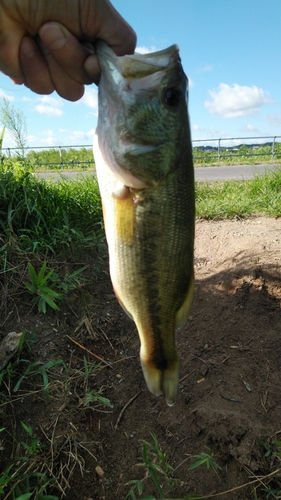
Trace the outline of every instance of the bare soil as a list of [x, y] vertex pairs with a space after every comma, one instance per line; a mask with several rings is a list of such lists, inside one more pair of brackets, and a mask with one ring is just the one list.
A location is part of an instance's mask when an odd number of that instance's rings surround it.
[[[50, 476], [59, 477], [60, 488], [50, 490], [63, 500], [124, 500], [131, 486], [127, 481], [145, 478], [145, 469], [136, 465], [142, 462], [142, 440], [153, 442], [150, 432], [155, 434], [167, 460], [176, 469], [171, 476], [180, 480], [177, 485], [170, 485], [161, 480], [166, 498], [182, 498], [186, 495], [197, 494], [209, 498], [235, 500], [277, 498], [269, 490], [281, 491], [281, 465], [272, 442], [281, 439], [280, 365], [281, 361], [281, 219], [254, 218], [249, 220], [197, 221], [195, 252], [196, 289], [192, 312], [187, 324], [176, 336], [181, 363], [181, 379], [178, 402], [169, 408], [163, 399], [152, 396], [146, 388], [139, 361], [139, 339], [133, 322], [124, 315], [113, 294], [107, 270], [107, 260], [85, 254], [79, 263], [68, 260], [47, 264], [63, 274], [68, 270], [72, 272], [87, 262], [90, 266], [83, 276], [88, 280], [71, 293], [69, 301], [62, 304], [60, 311], [50, 310], [41, 315], [30, 304], [30, 297], [21, 286], [1, 310], [0, 340], [10, 331], [25, 331], [36, 334], [37, 340], [31, 351], [21, 354], [32, 363], [63, 359], [69, 370], [67, 377], [62, 365], [49, 371], [50, 402], [45, 397], [40, 376], [25, 380], [16, 394], [8, 385], [4, 403], [0, 407], [0, 426], [10, 430], [0, 446], [0, 468], [9, 465], [17, 443], [26, 438], [20, 424], [21, 420], [30, 425], [45, 448], [38, 456], [38, 471], [43, 463], [48, 464]], [[216, 473], [204, 465], [190, 472], [189, 467], [195, 461], [190, 457], [202, 453], [212, 454], [221, 469]], [[92, 354], [100, 356], [104, 361], [87, 381], [76, 370], [83, 370], [83, 356], [91, 363], [98, 360]], [[97, 390], [112, 403], [113, 409], [97, 402], [85, 403], [85, 390]], [[149, 476], [143, 482], [143, 495], [160, 496]], [[3, 292], [7, 293], [7, 284], [3, 283]]]

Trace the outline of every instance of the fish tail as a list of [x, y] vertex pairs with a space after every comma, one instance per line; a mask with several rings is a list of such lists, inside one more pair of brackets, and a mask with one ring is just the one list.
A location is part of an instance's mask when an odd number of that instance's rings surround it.
[[176, 401], [178, 393], [179, 375], [179, 362], [177, 354], [175, 358], [167, 362], [167, 367], [163, 369], [158, 368], [156, 364], [153, 361], [141, 359], [141, 363], [144, 376], [147, 386], [151, 393], [157, 396], [164, 394], [163, 395], [168, 405], [172, 406]]

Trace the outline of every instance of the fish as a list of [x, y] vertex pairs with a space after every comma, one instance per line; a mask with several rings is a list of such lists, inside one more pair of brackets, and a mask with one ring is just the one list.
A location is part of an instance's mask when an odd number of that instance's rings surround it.
[[140, 360], [147, 387], [156, 396], [163, 395], [168, 405], [172, 406], [177, 401], [179, 381], [179, 358], [175, 343], [175, 331], [186, 323], [193, 302], [194, 279], [193, 255], [195, 214], [194, 187], [194, 172], [187, 99], [188, 95], [188, 80], [183, 70], [177, 44], [155, 53], [125, 55], [118, 58], [105, 42], [98, 40], [95, 47], [101, 69], [101, 76], [98, 88], [98, 122], [94, 137], [94, 155], [98, 182], [101, 195], [104, 224], [109, 253], [110, 276], [116, 297], [127, 314], [135, 323], [140, 339]]

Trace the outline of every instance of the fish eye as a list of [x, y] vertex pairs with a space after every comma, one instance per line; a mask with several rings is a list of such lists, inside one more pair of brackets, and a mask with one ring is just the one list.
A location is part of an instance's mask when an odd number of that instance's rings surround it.
[[177, 88], [169, 88], [165, 90], [163, 94], [163, 101], [166, 105], [170, 107], [174, 107], [178, 105], [182, 96], [182, 91]]

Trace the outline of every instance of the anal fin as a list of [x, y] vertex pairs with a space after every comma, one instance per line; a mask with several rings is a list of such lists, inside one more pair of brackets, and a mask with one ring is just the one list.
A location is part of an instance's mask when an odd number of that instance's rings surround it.
[[188, 290], [188, 291], [185, 298], [183, 303], [179, 310], [177, 311], [175, 319], [175, 327], [176, 329], [182, 327], [186, 322], [188, 318], [192, 304], [194, 292], [194, 276], [192, 276]]

